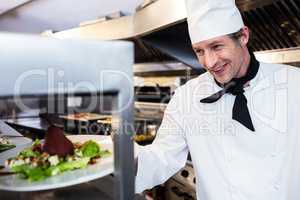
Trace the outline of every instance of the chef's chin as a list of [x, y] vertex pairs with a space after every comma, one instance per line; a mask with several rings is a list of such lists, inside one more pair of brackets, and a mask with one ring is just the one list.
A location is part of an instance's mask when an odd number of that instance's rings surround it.
[[223, 84], [228, 83], [231, 79], [231, 77], [226, 75], [227, 74], [219, 76], [218, 75], [214, 75], [214, 77], [219, 83]]
[[226, 66], [224, 67], [220, 70], [216, 72], [211, 72], [214, 77], [218, 82], [222, 84], [227, 83], [232, 79], [232, 76], [228, 67], [229, 66]]

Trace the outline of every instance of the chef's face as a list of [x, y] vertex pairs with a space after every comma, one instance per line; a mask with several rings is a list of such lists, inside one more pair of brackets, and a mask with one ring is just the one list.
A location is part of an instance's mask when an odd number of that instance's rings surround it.
[[228, 35], [217, 37], [196, 43], [193, 44], [193, 48], [196, 54], [201, 65], [212, 74], [217, 81], [221, 83], [225, 83], [229, 82], [233, 78], [237, 78], [241, 77], [245, 75], [249, 64], [249, 53], [247, 48], [247, 44], [249, 39], [249, 31], [247, 27], [243, 27], [240, 32], [239, 38], [236, 39], [231, 37]]

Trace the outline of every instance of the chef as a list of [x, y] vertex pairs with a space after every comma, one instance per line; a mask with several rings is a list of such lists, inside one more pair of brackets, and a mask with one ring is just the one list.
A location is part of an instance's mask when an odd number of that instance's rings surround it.
[[300, 94], [298, 86], [300, 82], [300, 70], [294, 67], [280, 64], [269, 64], [258, 62], [249, 46], [249, 29], [244, 25], [240, 14], [233, 0], [186, 0], [187, 19], [192, 46], [199, 61], [207, 72], [179, 87], [167, 107], [164, 116], [161, 126], [152, 145], [139, 147], [137, 155], [138, 164], [136, 180], [136, 193], [163, 183], [182, 168], [186, 163], [188, 152], [190, 152], [196, 176], [196, 187], [197, 199], [202, 200], [300, 200]]

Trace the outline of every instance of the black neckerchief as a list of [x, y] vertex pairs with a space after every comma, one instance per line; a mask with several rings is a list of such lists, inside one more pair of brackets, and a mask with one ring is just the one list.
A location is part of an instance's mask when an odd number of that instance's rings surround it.
[[256, 59], [252, 51], [249, 51], [250, 55], [250, 64], [247, 70], [247, 71], [246, 75], [240, 78], [235, 78], [233, 79], [229, 82], [223, 85], [219, 83], [215, 80], [215, 81], [219, 86], [223, 88], [223, 89], [214, 94], [210, 96], [200, 100], [201, 103], [212, 103], [218, 101], [225, 93], [229, 93], [234, 95], [236, 96], [232, 112], [232, 119], [233, 119], [239, 122], [252, 131], [255, 131], [249, 112], [247, 105], [247, 100], [244, 94], [244, 88], [243, 90], [245, 83], [246, 83], [255, 77], [258, 71], [259, 67], [259, 63]]

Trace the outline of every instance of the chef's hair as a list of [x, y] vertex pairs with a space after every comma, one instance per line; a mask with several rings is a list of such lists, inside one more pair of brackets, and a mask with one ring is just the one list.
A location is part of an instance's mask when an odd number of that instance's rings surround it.
[[[240, 37], [241, 37], [243, 33], [242, 32], [242, 28], [236, 32], [229, 34], [228, 35], [230, 38], [238, 44], [240, 44]], [[251, 31], [249, 34], [249, 38], [248, 45], [247, 44], [248, 48], [250, 46], [251, 48]]]
[[242, 29], [241, 29], [236, 32], [229, 34], [228, 35], [230, 38], [236, 41], [240, 41], [239, 40], [242, 35]]

